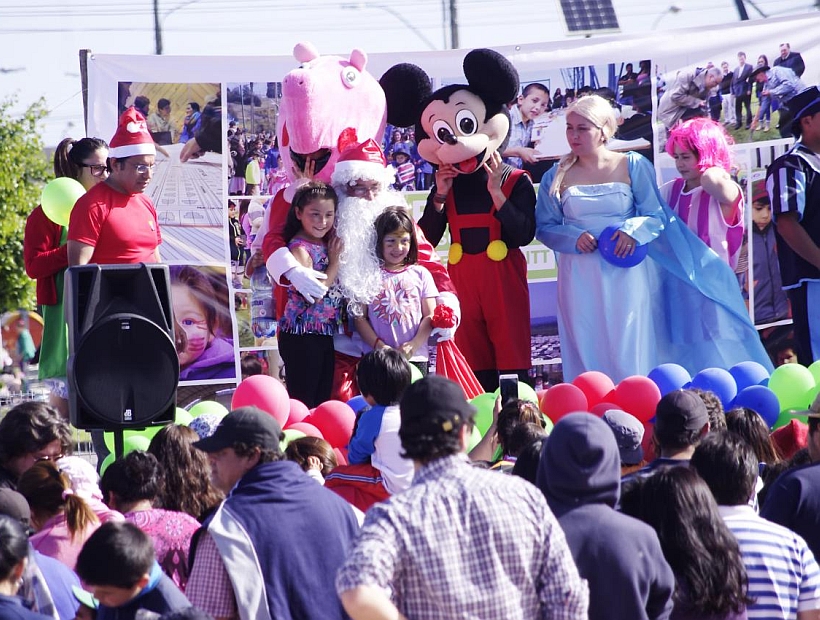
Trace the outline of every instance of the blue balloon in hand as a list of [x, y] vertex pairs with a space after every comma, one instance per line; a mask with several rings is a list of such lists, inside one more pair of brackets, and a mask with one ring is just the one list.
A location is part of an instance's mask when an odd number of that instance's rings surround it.
[[611, 237], [619, 230], [619, 226], [610, 226], [605, 229], [598, 238], [598, 249], [604, 259], [611, 264], [618, 267], [626, 268], [635, 266], [642, 262], [647, 255], [648, 251], [648, 244], [640, 245], [636, 245], [633, 253], [622, 257], [616, 256], [615, 251], [617, 240]]

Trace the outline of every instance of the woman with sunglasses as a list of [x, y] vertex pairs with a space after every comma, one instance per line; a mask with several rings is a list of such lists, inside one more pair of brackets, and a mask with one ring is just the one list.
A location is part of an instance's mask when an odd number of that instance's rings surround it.
[[[68, 265], [66, 240], [67, 228], [51, 221], [39, 204], [28, 217], [24, 237], [24, 262], [27, 275], [37, 281], [37, 303], [43, 307], [44, 326], [39, 367], [39, 378], [46, 381], [51, 387], [50, 403], [67, 418], [66, 362], [68, 355], [65, 324], [63, 314], [63, 274]], [[54, 157], [54, 176], [72, 178], [82, 184], [86, 191], [107, 178], [108, 145], [104, 140], [97, 138], [83, 138], [77, 141], [66, 137], [57, 147]]]

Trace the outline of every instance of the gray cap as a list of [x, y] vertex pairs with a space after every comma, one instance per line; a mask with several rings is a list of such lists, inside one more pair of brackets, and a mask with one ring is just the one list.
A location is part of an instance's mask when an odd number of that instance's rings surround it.
[[618, 447], [622, 464], [631, 465], [639, 464], [643, 459], [644, 455], [642, 445], [645, 429], [643, 425], [637, 418], [625, 411], [616, 409], [610, 409], [604, 414], [602, 419], [614, 433]]

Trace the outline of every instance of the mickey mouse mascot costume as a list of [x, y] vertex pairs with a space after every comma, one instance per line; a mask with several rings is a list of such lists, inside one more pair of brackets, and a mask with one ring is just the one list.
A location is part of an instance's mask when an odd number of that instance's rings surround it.
[[507, 104], [515, 99], [519, 85], [517, 70], [504, 56], [490, 49], [476, 49], [466, 55], [463, 66], [467, 84], [447, 85], [431, 93], [430, 79], [422, 69], [412, 64], [395, 65], [379, 80], [387, 96], [388, 122], [398, 126], [414, 125], [419, 154], [436, 167], [435, 182], [418, 225], [431, 243], [437, 246], [449, 224], [451, 240], [448, 269], [461, 303], [461, 320], [455, 341], [486, 391], [497, 389], [499, 373], [515, 373], [525, 382], [531, 365], [530, 320], [526, 259], [519, 247], [528, 245], [534, 237], [536, 193], [528, 174], [503, 163], [500, 154], [508, 139], [510, 120]]

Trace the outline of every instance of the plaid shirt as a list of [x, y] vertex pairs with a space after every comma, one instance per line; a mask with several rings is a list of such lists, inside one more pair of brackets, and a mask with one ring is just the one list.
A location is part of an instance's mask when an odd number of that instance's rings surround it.
[[[192, 568], [186, 588], [186, 595], [192, 604], [215, 617], [237, 619], [239, 618], [233, 587], [223, 561], [213, 537], [206, 530], [200, 535]], [[264, 587], [260, 582], [259, 587]]]
[[339, 593], [367, 585], [385, 589], [401, 613], [412, 620], [462, 618], [495, 618], [507, 620], [544, 619], [586, 620], [589, 593], [586, 582], [580, 578], [563, 533], [540, 491], [523, 480], [471, 467], [463, 454], [436, 460], [418, 469], [411, 488], [368, 510], [362, 532], [337, 576], [336, 586]]

